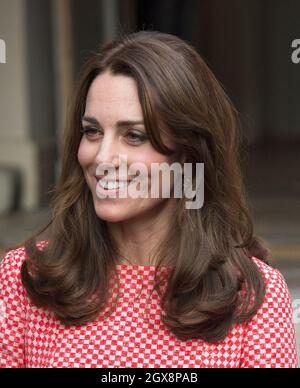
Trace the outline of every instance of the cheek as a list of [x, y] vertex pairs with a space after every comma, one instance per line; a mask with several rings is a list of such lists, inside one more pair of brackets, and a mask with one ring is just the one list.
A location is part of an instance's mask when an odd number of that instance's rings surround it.
[[[170, 176], [170, 188], [169, 185], [164, 188], [164, 181], [161, 173], [157, 177], [156, 170], [151, 171], [151, 167], [153, 163], [158, 164], [164, 163], [171, 164], [172, 160], [167, 156], [159, 153], [152, 149], [149, 149], [137, 154], [132, 160], [137, 163], [142, 163], [147, 169], [148, 176], [149, 180], [149, 185], [148, 190], [153, 190], [160, 193], [159, 196], [162, 197], [164, 190], [168, 190], [166, 192], [167, 194], [169, 189], [172, 190], [173, 186], [173, 180]], [[148, 199], [141, 203], [153, 206], [157, 203], [159, 203], [161, 199], [155, 199], [151, 198], [153, 199]]]
[[152, 163], [164, 163], [162, 162], [170, 163], [170, 161], [167, 156], [161, 154], [151, 149], [148, 150], [143, 150], [143, 152], [138, 153], [132, 157], [132, 161], [136, 163], [143, 163], [147, 168], [149, 172], [151, 171], [151, 167]]
[[92, 155], [92, 151], [88, 145], [82, 140], [79, 146], [77, 156], [79, 163], [82, 167], [84, 167], [91, 163], [93, 154]]

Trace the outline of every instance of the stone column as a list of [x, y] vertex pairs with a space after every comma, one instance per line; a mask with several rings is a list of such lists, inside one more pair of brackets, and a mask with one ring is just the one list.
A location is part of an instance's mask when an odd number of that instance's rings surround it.
[[53, 163], [55, 151], [54, 142], [55, 135], [53, 93], [52, 62], [49, 23], [51, 16], [49, 9], [49, 2], [44, 0], [0, 0], [0, 36], [6, 41], [6, 64], [0, 64], [0, 164], [20, 174], [20, 185], [18, 189], [19, 207], [23, 210], [34, 210], [45, 204], [46, 191], [50, 189], [53, 181]]
[[70, 100], [74, 84], [74, 65], [72, 39], [72, 0], [52, 0], [52, 11], [53, 17], [52, 21], [53, 31], [53, 43], [54, 65], [55, 89], [56, 112], [57, 144], [60, 147], [62, 136], [66, 123], [66, 116], [68, 104]]
[[102, 27], [102, 41], [105, 42], [112, 40], [116, 37], [120, 26], [119, 23], [119, 0], [101, 0], [100, 15], [99, 21]]

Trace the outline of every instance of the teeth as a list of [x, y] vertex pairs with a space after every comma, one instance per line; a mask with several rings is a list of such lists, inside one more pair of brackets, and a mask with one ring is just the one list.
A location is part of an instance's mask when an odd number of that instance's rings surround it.
[[109, 182], [100, 180], [99, 183], [102, 188], [109, 190], [119, 189], [123, 189], [123, 188], [127, 187], [128, 182]]

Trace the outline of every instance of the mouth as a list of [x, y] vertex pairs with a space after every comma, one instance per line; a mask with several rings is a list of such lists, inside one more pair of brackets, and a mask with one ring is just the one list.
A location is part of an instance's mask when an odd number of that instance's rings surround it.
[[120, 190], [126, 189], [128, 186], [134, 179], [128, 180], [112, 180], [102, 179], [96, 176], [94, 176], [97, 187], [105, 191], [110, 192], [116, 192]]

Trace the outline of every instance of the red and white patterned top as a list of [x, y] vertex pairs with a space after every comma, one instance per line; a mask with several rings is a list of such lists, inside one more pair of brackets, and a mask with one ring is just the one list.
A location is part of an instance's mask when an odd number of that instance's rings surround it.
[[120, 279], [121, 293], [117, 308], [113, 315], [101, 321], [96, 321], [81, 327], [66, 328], [49, 310], [35, 307], [30, 301], [20, 279], [20, 267], [25, 257], [25, 248], [18, 248], [7, 253], [0, 265], [0, 367], [54, 368], [75, 367], [149, 368], [216, 367], [297, 367], [296, 343], [290, 294], [281, 273], [257, 259], [253, 258], [262, 271], [267, 283], [267, 291], [264, 303], [256, 315], [250, 322], [235, 326], [232, 331], [222, 343], [213, 345], [199, 340], [180, 341], [163, 325], [160, 319], [161, 312], [158, 293], [151, 293], [154, 282], [155, 266], [129, 266], [120, 264], [117, 268]]

